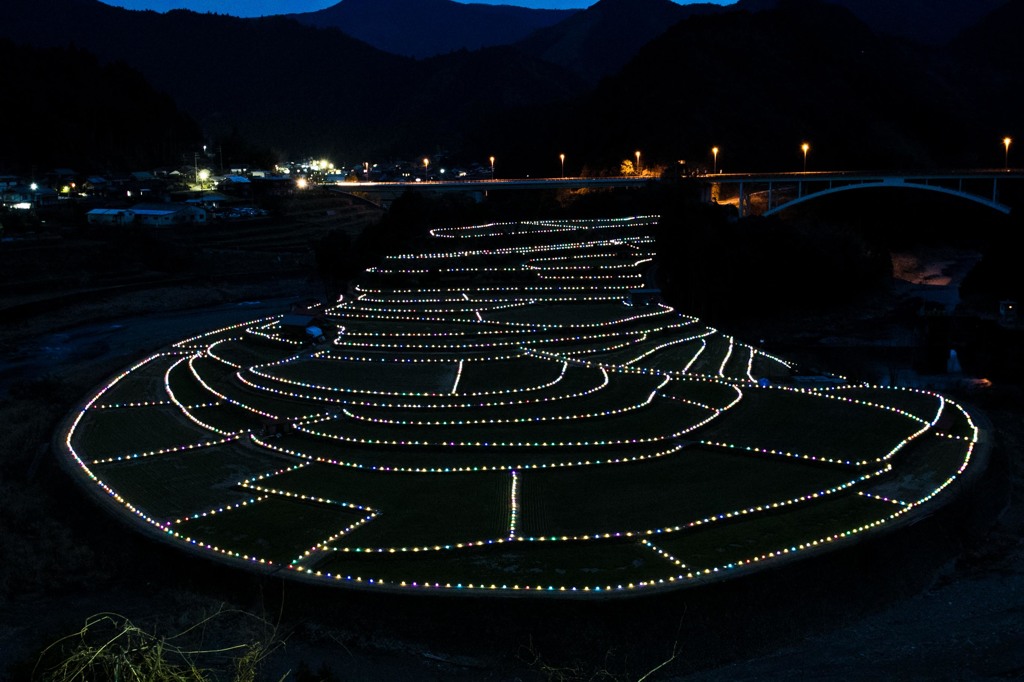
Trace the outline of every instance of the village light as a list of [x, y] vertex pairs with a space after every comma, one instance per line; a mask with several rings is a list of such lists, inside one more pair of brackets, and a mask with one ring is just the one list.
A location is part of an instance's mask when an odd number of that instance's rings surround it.
[[808, 143], [804, 142], [801, 147], [803, 154], [803, 172], [806, 172], [807, 168], [807, 157], [810, 146]]
[[1004, 137], [1003, 141], [1005, 149], [1004, 156], [1004, 168], [1007, 169], [1009, 168], [1008, 163], [1008, 152], [1012, 139], [1008, 137]]
[[716, 146], [711, 149], [713, 156], [713, 173], [717, 173], [717, 157], [720, 149]]

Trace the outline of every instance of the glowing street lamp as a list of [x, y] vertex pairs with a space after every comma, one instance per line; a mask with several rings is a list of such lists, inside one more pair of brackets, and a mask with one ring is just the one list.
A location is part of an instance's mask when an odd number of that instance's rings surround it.
[[808, 143], [804, 142], [801, 147], [803, 154], [803, 172], [806, 172], [807, 168], [807, 157], [810, 146]]
[[1004, 168], [1008, 170], [1009, 166], [1008, 165], [1008, 152], [1012, 139], [1008, 137], [1004, 137], [1003, 141], [1005, 149], [1004, 156]]
[[423, 159], [424, 167], [424, 181], [428, 181], [429, 179], [428, 173], [429, 163], [429, 158], [425, 158]]
[[641, 153], [638, 149], [635, 153], [636, 159], [636, 166], [635, 170], [637, 174], [640, 174], [640, 161]]
[[564, 164], [565, 158], [565, 154], [562, 152], [559, 156], [561, 164], [561, 177], [563, 178], [565, 177]]
[[713, 156], [713, 173], [717, 173], [717, 157], [720, 149], [716, 146], [711, 149]]
[[494, 156], [490, 156], [489, 158], [491, 170], [491, 179], [494, 180], [495, 161], [495, 157]]

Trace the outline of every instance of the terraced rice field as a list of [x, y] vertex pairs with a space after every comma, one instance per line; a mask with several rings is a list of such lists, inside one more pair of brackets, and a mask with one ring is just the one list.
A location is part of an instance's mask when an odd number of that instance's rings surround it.
[[435, 230], [429, 252], [393, 255], [363, 275], [354, 298], [341, 300], [325, 311], [331, 338], [316, 344], [284, 327], [279, 315], [187, 338], [135, 364], [96, 390], [66, 422], [64, 457], [85, 485], [161, 540], [238, 565], [328, 585], [374, 590], [552, 597], [618, 596], [698, 585], [800, 558], [888, 528], [951, 497], [946, 489], [978, 459], [979, 430], [964, 408], [940, 394], [851, 383], [838, 376], [815, 386], [798, 379], [798, 368], [640, 293], [652, 257], [651, 216], [600, 221], [515, 223]]

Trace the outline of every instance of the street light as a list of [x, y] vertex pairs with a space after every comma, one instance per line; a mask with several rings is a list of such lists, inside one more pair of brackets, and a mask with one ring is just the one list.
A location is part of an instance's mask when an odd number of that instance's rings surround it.
[[807, 156], [810, 146], [808, 143], [804, 142], [801, 147], [803, 154], [803, 172], [806, 172], [807, 168]]
[[561, 164], [561, 177], [563, 178], [565, 177], [564, 164], [565, 158], [565, 154], [562, 152], [559, 156]]
[[713, 156], [713, 173], [717, 173], [717, 157], [720, 149], [716, 146], [711, 149]]
[[1005, 149], [1004, 158], [1004, 168], [1008, 170], [1009, 166], [1008, 165], [1008, 152], [1012, 139], [1008, 137], [1004, 137], [1003, 141]]
[[425, 170], [424, 173], [424, 181], [429, 181], [428, 171], [429, 165], [429, 158], [424, 158], [423, 161]]
[[491, 168], [491, 179], [494, 180], [495, 166], [495, 157], [490, 155], [489, 159]]
[[637, 174], [640, 174], [640, 161], [641, 153], [638, 149], [635, 153], [636, 159], [636, 166], [635, 170]]

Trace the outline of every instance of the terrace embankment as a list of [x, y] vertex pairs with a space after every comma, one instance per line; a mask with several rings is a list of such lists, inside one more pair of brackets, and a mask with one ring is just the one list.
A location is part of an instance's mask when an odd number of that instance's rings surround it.
[[[592, 679], [601, 669], [618, 679], [635, 679], [676, 653], [661, 679], [760, 679], [818, 672], [818, 678], [854, 671], [868, 677], [904, 672], [904, 677], [950, 677], [950, 670], [999, 676], [1020, 670], [1021, 617], [1024, 575], [1019, 494], [1024, 487], [1019, 454], [1024, 441], [1018, 403], [1004, 392], [963, 395], [963, 403], [976, 406], [991, 419], [996, 442], [983, 476], [964, 482], [957, 498], [927, 518], [838, 551], [722, 584], [641, 598], [570, 602], [387, 595], [325, 589], [244, 573], [161, 546], [115, 524], [63, 475], [51, 458], [38, 456], [39, 439], [69, 407], [67, 402], [125, 364], [123, 355], [55, 362], [49, 381], [21, 381], [18, 400], [3, 403], [5, 426], [18, 425], [2, 467], [7, 519], [24, 519], [7, 533], [3, 610], [7, 624], [0, 634], [1, 668], [19, 661], [33, 662], [34, 653], [57, 637], [75, 631], [90, 614], [113, 609], [155, 627], [180, 628], [184, 619], [223, 604], [268, 615], [288, 644], [266, 661], [266, 679], [279, 679], [288, 671], [322, 666], [338, 679], [445, 680]], [[150, 297], [108, 298], [99, 309], [68, 305], [57, 315], [46, 315], [6, 342], [31, 347], [42, 331], [122, 310], [129, 316], [188, 304], [169, 288]], [[250, 286], [236, 300], [291, 292]], [[168, 342], [182, 336], [168, 331]]]

